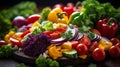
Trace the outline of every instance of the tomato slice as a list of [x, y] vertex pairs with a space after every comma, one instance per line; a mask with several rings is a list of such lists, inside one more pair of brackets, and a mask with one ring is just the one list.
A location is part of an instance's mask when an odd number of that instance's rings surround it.
[[71, 41], [72, 46], [75, 50], [78, 45], [80, 43], [77, 41]]

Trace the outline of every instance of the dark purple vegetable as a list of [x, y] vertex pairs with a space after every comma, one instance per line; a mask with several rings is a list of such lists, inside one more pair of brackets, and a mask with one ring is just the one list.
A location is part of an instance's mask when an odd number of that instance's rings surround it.
[[100, 36], [96, 34], [95, 33], [94, 39], [93, 37], [92, 41], [100, 41], [101, 37], [102, 36]]
[[51, 45], [50, 38], [49, 36], [43, 33], [41, 33], [37, 35], [31, 35], [33, 34], [29, 35], [28, 36], [27, 40], [23, 42], [23, 52], [27, 55], [31, 56], [36, 57], [45, 52], [46, 51], [48, 46]]
[[78, 35], [78, 29], [76, 28], [72, 29], [71, 28], [73, 35], [73, 37], [68, 40], [70, 41], [74, 41], [72, 40], [77, 39]]
[[24, 25], [26, 25], [26, 21], [27, 22], [25, 18], [22, 16], [18, 16], [14, 18], [12, 24], [13, 27], [16, 26], [19, 28]]

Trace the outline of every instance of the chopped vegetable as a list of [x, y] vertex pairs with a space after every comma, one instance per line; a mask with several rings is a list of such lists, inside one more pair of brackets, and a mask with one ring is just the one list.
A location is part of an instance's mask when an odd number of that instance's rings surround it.
[[67, 39], [71, 38], [72, 37], [72, 33], [69, 29], [69, 31], [61, 33], [61, 36]]
[[24, 63], [21, 63], [16, 66], [18, 67], [26, 67]]
[[[61, 23], [68, 24], [68, 17], [66, 13], [61, 10], [63, 9], [58, 8], [54, 8], [48, 15], [48, 19], [47, 17], [48, 20], [53, 22], [56, 23]], [[54, 17], [54, 18], [53, 19], [53, 17]]]
[[90, 67], [97, 67], [97, 65], [93, 63], [91, 63], [87, 66]]
[[38, 67], [60, 67], [59, 63], [56, 61], [49, 58], [44, 58], [46, 57], [39, 56], [36, 60], [36, 62], [35, 62], [37, 66]]
[[69, 58], [78, 58], [78, 56], [77, 51], [73, 49], [73, 50], [65, 52], [63, 52], [63, 55]]
[[50, 45], [48, 49], [48, 54], [51, 58], [56, 59], [60, 57], [62, 57], [62, 52], [58, 50], [57, 46], [55, 45]]
[[51, 10], [50, 8], [46, 7], [47, 8], [43, 8], [41, 13], [40, 14], [41, 18], [39, 19], [39, 23], [41, 23], [46, 20], [47, 20], [48, 15]]
[[7, 58], [11, 56], [12, 56], [14, 49], [9, 43], [8, 45], [4, 45], [1, 47], [0, 48], [0, 58]]
[[49, 36], [45, 35], [47, 34], [41, 33], [37, 35], [32, 35], [32, 34], [27, 36], [29, 37], [26, 39], [27, 40], [23, 42], [23, 52], [27, 55], [36, 57], [40, 55], [38, 54], [41, 54], [47, 50], [47, 48], [51, 43], [50, 44], [50, 40]]

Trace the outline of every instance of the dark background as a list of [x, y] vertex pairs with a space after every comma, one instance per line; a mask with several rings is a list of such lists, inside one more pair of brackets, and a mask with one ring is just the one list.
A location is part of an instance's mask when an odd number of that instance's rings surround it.
[[[67, 2], [71, 2], [76, 3], [78, 1], [84, 1], [82, 0], [0, 0], [0, 8], [3, 8], [7, 6], [8, 7], [9, 5], [9, 7], [14, 5], [22, 1], [35, 1], [36, 2], [38, 6], [51, 6], [57, 3], [61, 3], [66, 4]], [[102, 3], [105, 2], [109, 2], [114, 6], [117, 8], [120, 6], [120, 0], [97, 0]]]

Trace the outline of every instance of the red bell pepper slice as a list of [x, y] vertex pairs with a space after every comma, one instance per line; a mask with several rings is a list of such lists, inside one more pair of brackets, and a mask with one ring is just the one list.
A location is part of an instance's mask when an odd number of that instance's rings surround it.
[[21, 35], [22, 39], [26, 34], [30, 33], [30, 30], [25, 30], [27, 31], [24, 31]]
[[14, 47], [16, 44], [18, 47], [22, 47], [22, 44], [20, 39], [17, 39], [13, 37], [12, 38], [11, 36], [10, 41]]

